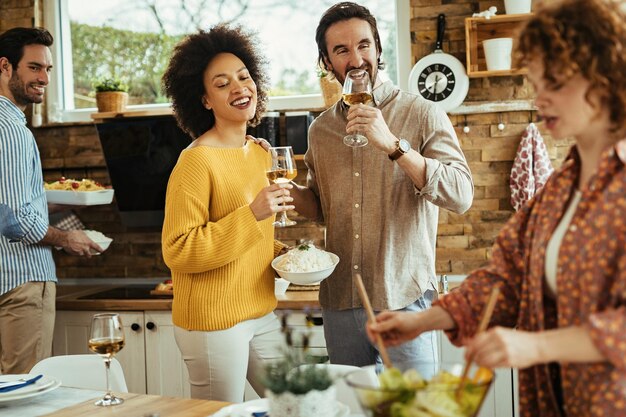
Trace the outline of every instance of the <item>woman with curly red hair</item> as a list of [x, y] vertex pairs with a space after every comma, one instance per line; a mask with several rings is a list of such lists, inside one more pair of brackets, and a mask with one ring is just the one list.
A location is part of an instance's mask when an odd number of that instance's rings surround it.
[[246, 136], [246, 127], [259, 121], [267, 101], [264, 63], [253, 37], [238, 27], [219, 25], [208, 31], [200, 31], [187, 37], [177, 45], [163, 79], [165, 92], [171, 99], [177, 123], [195, 139], [181, 154], [168, 182], [162, 240], [164, 261], [171, 270], [175, 294], [172, 307], [175, 339], [188, 369], [192, 397], [233, 402], [243, 401], [246, 376], [258, 393], [263, 394], [262, 373], [265, 363], [281, 357], [280, 346], [283, 340], [279, 321], [273, 311], [278, 303], [274, 294], [274, 272], [269, 264], [285, 246], [274, 239], [273, 220], [277, 212], [293, 209], [289, 195], [290, 184], [269, 184], [265, 173], [270, 161], [269, 153]]
[[[388, 345], [394, 346], [429, 330], [444, 329], [453, 343], [466, 346], [466, 355], [485, 367], [519, 367], [520, 415], [526, 417], [621, 417], [626, 416], [626, 237], [626, 17], [623, 2], [608, 0], [565, 0], [543, 4], [529, 20], [519, 35], [516, 60], [529, 68], [528, 78], [536, 90], [536, 108], [555, 139], [574, 137], [575, 143], [560, 169], [555, 172], [541, 191], [507, 223], [497, 238], [489, 265], [470, 274], [459, 288], [438, 300], [430, 310], [418, 313], [383, 312], [368, 329], [371, 339], [379, 332]], [[482, 311], [494, 286], [502, 289], [487, 331], [475, 336]]]

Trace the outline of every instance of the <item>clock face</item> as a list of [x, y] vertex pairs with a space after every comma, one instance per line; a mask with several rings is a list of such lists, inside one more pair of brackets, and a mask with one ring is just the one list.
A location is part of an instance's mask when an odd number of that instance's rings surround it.
[[435, 63], [424, 68], [424, 69], [419, 75], [417, 83], [417, 88], [420, 95], [429, 100], [437, 102], [441, 101], [449, 97], [454, 90], [456, 83], [455, 75], [449, 67], [441, 63]]
[[419, 95], [423, 98], [436, 103], [441, 108], [446, 111], [450, 111], [456, 108], [462, 104], [469, 90], [469, 78], [466, 73], [465, 68], [460, 61], [451, 55], [439, 51], [422, 58], [415, 64], [410, 73], [408, 82], [409, 92]]

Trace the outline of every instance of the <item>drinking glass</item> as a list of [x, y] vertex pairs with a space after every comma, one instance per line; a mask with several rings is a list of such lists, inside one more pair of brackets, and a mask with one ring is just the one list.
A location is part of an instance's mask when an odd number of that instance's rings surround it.
[[124, 345], [124, 337], [123, 328], [120, 316], [115, 313], [95, 314], [92, 319], [90, 336], [88, 346], [91, 351], [98, 354], [103, 357], [105, 365], [106, 379], [106, 395], [94, 404], [100, 406], [110, 406], [123, 403], [123, 399], [113, 395], [110, 388], [110, 365], [112, 358]]
[[[363, 104], [371, 104], [373, 101], [371, 84], [369, 74], [366, 70], [360, 69], [354, 69], [347, 72], [343, 87], [343, 100], [345, 104], [349, 106], [360, 103]], [[345, 145], [353, 147], [361, 147], [367, 145], [368, 139], [364, 135], [359, 132], [347, 135], [342, 139]]]
[[[269, 150], [271, 157], [271, 165], [267, 171], [266, 174], [269, 180], [275, 183], [286, 183], [294, 179], [297, 175], [297, 169], [294, 157], [292, 146], [285, 146], [283, 147], [271, 147]], [[273, 223], [275, 227], [283, 227], [295, 225], [298, 222], [288, 219], [286, 212], [284, 210], [279, 218]]]

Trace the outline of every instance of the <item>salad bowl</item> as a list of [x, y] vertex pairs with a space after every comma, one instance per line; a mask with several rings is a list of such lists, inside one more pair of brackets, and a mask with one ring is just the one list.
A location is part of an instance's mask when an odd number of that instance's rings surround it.
[[461, 391], [457, 392], [460, 385], [464, 363], [440, 363], [430, 364], [420, 368], [424, 376], [414, 369], [403, 372], [396, 368], [390, 368], [376, 374], [373, 367], [366, 367], [345, 376], [347, 385], [353, 389], [364, 414], [368, 417], [473, 417], [477, 416], [494, 378], [493, 370], [472, 366]]

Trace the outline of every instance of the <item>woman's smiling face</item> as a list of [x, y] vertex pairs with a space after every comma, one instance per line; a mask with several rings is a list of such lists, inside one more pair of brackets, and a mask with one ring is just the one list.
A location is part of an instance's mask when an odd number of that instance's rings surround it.
[[217, 124], [221, 121], [229, 121], [246, 123], [255, 116], [257, 101], [257, 91], [256, 86], [243, 62], [236, 55], [229, 53], [220, 53], [210, 61], [204, 73], [204, 83], [205, 93], [203, 97], [203, 103], [205, 107], [212, 110]]

